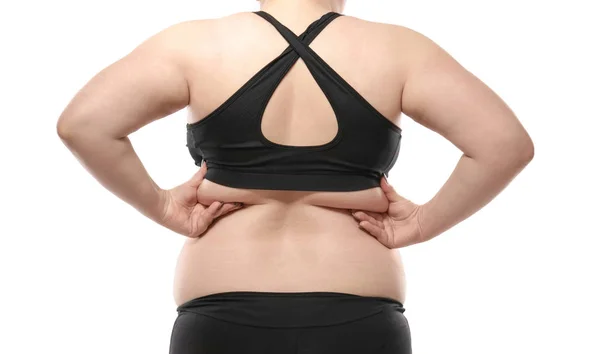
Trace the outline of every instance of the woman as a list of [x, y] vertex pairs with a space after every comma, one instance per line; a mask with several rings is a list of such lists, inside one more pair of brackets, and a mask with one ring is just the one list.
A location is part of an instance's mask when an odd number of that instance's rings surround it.
[[[511, 110], [496, 94], [427, 37], [402, 26], [372, 22], [342, 14], [345, 0], [262, 0], [260, 11], [239, 13], [221, 18], [178, 23], [156, 34], [121, 59], [103, 70], [82, 88], [65, 109], [57, 124], [58, 135], [102, 185], [159, 224], [187, 237], [178, 261], [174, 290], [178, 313], [171, 336], [170, 353], [411, 353], [410, 329], [404, 313], [405, 281], [399, 248], [430, 240], [479, 210], [501, 191], [533, 158], [533, 142]], [[400, 112], [445, 137], [464, 152], [450, 178], [430, 201], [419, 206], [396, 193], [385, 178], [397, 160], [401, 137]], [[199, 170], [189, 181], [166, 191], [155, 184], [136, 155], [127, 136], [148, 123], [167, 116], [188, 106], [187, 146]]]

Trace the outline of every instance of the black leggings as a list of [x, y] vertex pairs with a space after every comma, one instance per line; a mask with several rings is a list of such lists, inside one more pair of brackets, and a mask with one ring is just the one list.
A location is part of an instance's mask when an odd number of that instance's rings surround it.
[[234, 291], [207, 295], [193, 299], [177, 307], [178, 315], [172, 329], [169, 354], [355, 354], [411, 354], [410, 325], [405, 317], [403, 304], [393, 299], [334, 292], [271, 292]]

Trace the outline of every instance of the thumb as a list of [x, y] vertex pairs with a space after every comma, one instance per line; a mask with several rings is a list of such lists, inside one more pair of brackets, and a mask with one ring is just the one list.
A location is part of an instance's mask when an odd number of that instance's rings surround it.
[[195, 187], [197, 187], [200, 185], [206, 174], [207, 170], [206, 164], [204, 160], [203, 160], [200, 168], [192, 177], [189, 181], [189, 184]]
[[389, 184], [384, 174], [381, 179], [381, 187], [385, 194], [387, 198], [390, 202], [398, 202], [402, 200], [404, 200], [404, 198], [399, 195], [395, 190], [392, 185]]

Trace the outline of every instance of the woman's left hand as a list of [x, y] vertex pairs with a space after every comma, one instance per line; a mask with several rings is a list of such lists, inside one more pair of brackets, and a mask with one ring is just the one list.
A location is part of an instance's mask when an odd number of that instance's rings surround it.
[[220, 201], [215, 201], [208, 206], [201, 204], [198, 199], [198, 189], [204, 178], [207, 171], [206, 163], [203, 161], [201, 167], [190, 180], [174, 188], [167, 190], [162, 190], [163, 210], [163, 215], [160, 220], [160, 224], [180, 234], [190, 238], [199, 238], [217, 218], [242, 208], [242, 203], [224, 203]]
[[393, 187], [387, 183], [386, 177], [382, 177], [381, 182], [381, 187], [389, 201], [389, 206], [387, 211], [382, 213], [358, 210], [351, 210], [352, 214], [359, 224], [359, 227], [374, 237], [385, 246], [391, 249], [400, 248], [419, 243], [424, 241], [419, 223], [419, 214], [421, 211], [421, 205], [418, 205], [403, 197], [397, 194]]

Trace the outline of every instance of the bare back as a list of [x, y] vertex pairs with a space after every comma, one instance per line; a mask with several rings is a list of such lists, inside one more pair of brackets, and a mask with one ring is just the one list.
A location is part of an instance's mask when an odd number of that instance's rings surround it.
[[[399, 251], [388, 249], [367, 233], [358, 228], [348, 209], [359, 209], [380, 212], [387, 210], [387, 200], [379, 187], [350, 192], [313, 192], [230, 188], [204, 179], [198, 191], [198, 201], [207, 205], [216, 200], [246, 203], [244, 208], [216, 220], [201, 238], [186, 240], [178, 262], [174, 293], [177, 304], [199, 296], [217, 292], [239, 290], [270, 291], [334, 291], [394, 298], [403, 303], [405, 299], [405, 278]], [[287, 47], [288, 43], [270, 24], [256, 14], [245, 12], [217, 19], [199, 21], [191, 26], [189, 51], [185, 55], [190, 96], [188, 124], [198, 122], [215, 110], [258, 71]], [[348, 16], [340, 16], [327, 26], [309, 46], [374, 107], [394, 124], [399, 125], [406, 53], [405, 45], [399, 38], [402, 28], [395, 25], [371, 22]], [[271, 97], [262, 118], [261, 131], [267, 139], [278, 144], [292, 146], [321, 145], [333, 140], [338, 128], [333, 110], [324, 94], [300, 57], [287, 73]], [[283, 18], [277, 18], [298, 36], [314, 18], [307, 18], [303, 23], [291, 23]]]

